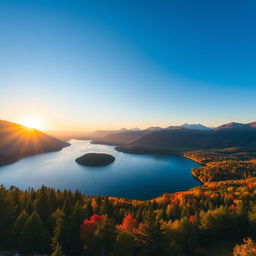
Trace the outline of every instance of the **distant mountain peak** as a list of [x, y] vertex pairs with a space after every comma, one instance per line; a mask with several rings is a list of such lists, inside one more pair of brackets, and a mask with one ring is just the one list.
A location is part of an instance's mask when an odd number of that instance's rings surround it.
[[133, 131], [141, 131], [141, 129], [137, 127], [135, 127], [129, 130]]
[[216, 128], [215, 130], [226, 129], [239, 129], [244, 128], [248, 128], [251, 126], [248, 124], [244, 124], [236, 122], [229, 122], [231, 123], [224, 124]]
[[149, 127], [144, 130], [153, 131], [159, 131], [163, 129], [163, 128], [156, 126], [151, 126], [153, 127]]
[[180, 127], [188, 129], [203, 130], [208, 130], [212, 129], [201, 124], [190, 124], [186, 123], [180, 126]]
[[169, 125], [171, 126], [169, 126], [165, 129], [181, 129], [183, 127], [179, 126]]

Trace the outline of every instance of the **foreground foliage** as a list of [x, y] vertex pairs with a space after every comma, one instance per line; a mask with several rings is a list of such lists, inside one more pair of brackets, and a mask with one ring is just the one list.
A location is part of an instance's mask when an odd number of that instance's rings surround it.
[[15, 187], [7, 188], [0, 186], [0, 224], [1, 248], [8, 249], [15, 249], [24, 254], [38, 253], [52, 255], [152, 255], [207, 255], [207, 247], [227, 239], [236, 243], [248, 236], [256, 238], [256, 178], [239, 180], [215, 182], [197, 187], [189, 191], [167, 194], [150, 201], [139, 201], [108, 197], [90, 197], [83, 195], [78, 191], [74, 192], [54, 190], [43, 186], [38, 190], [21, 191]]

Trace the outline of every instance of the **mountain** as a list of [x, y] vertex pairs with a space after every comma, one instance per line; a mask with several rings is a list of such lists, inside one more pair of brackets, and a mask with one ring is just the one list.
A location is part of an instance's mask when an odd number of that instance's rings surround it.
[[98, 130], [91, 132], [65, 131], [46, 131], [47, 134], [55, 137], [61, 140], [63, 140], [67, 141], [71, 139], [91, 140], [93, 140], [100, 139], [110, 134], [116, 133], [120, 133], [124, 132], [129, 131], [128, 129], [124, 128], [117, 130]]
[[69, 146], [70, 144], [48, 135], [40, 131], [35, 129], [31, 129], [18, 124], [2, 120], [0, 120], [0, 165], [14, 162], [24, 157], [41, 153], [56, 151], [60, 150], [64, 147]]
[[248, 124], [237, 123], [235, 122], [232, 122], [225, 124], [218, 127], [213, 130], [229, 129], [245, 129], [250, 128], [252, 127]]
[[212, 129], [201, 124], [190, 124], [186, 123], [180, 126], [183, 128], [189, 129], [204, 130], [208, 130]]
[[148, 133], [150, 133], [150, 131], [142, 130], [144, 131], [140, 131], [126, 130], [128, 131], [116, 132], [109, 134], [101, 138], [93, 140], [92, 143], [95, 144], [100, 144], [117, 145], [121, 145], [126, 144], [135, 140], [140, 137]]
[[173, 150], [179, 152], [188, 150], [209, 149], [220, 148], [237, 147], [241, 147], [256, 150], [256, 129], [253, 125], [234, 123], [228, 123], [230, 124], [225, 124], [215, 129], [205, 130], [188, 129], [184, 128], [170, 129], [166, 129], [159, 131], [154, 131], [139, 137], [136, 139], [118, 148], [118, 150], [127, 152], [127, 148], [130, 152], [134, 151], [138, 152], [138, 148], [143, 151], [145, 149], [154, 148], [158, 150], [168, 149], [168, 151]]
[[129, 130], [133, 131], [141, 131], [141, 129], [137, 127], [135, 127]]
[[122, 128], [118, 130], [97, 130], [88, 134], [88, 135], [90, 138], [91, 139], [99, 139], [104, 137], [110, 134], [119, 133], [121, 133], [129, 131], [129, 130], [125, 128]]
[[61, 140], [68, 141], [72, 139], [79, 139], [81, 138], [86, 139], [92, 139], [92, 136], [90, 132], [86, 132], [68, 131], [61, 131], [53, 130], [49, 130], [44, 132], [49, 135], [59, 139]]
[[149, 127], [144, 130], [153, 131], [158, 131], [163, 129], [163, 128], [156, 126], [154, 127]]
[[175, 129], [179, 129], [183, 128], [188, 129], [203, 130], [208, 130], [212, 129], [201, 124], [191, 124], [185, 123], [185, 124], [177, 126], [172, 125], [167, 127], [166, 129], [172, 130]]
[[165, 129], [171, 130], [175, 129], [179, 129], [183, 128], [180, 126], [176, 126], [173, 125], [169, 126], [166, 128]]

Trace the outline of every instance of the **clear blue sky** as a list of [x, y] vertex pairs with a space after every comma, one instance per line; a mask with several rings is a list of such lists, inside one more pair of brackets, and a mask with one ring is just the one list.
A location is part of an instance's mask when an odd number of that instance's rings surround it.
[[160, 1], [141, 0], [131, 1], [118, 1], [34, 0], [0, 0], [0, 119], [16, 121], [27, 115], [37, 115], [43, 119], [48, 129], [78, 130], [158, 125], [163, 126], [187, 122], [214, 125], [231, 121], [247, 122], [256, 120], [256, 0], [238, 1], [223, 0], [207, 1], [176, 0]]

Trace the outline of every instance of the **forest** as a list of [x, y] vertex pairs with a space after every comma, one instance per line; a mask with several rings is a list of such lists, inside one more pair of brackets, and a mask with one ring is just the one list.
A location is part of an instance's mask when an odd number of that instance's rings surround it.
[[256, 177], [256, 154], [253, 152], [239, 149], [235, 148], [226, 148], [228, 149], [208, 150], [202, 150], [185, 152], [184, 156], [193, 160], [201, 164], [202, 166], [198, 168], [194, 168], [192, 171], [192, 175], [204, 184], [204, 183], [209, 182], [225, 180], [236, 180], [253, 177]]
[[79, 192], [61, 191], [43, 186], [37, 190], [31, 189], [22, 191], [16, 187], [7, 188], [0, 186], [0, 223], [1, 249], [17, 251], [23, 255], [44, 254], [55, 256], [64, 255], [128, 255], [171, 255], [175, 256], [188, 255], [207, 255], [208, 246], [217, 245], [223, 241], [231, 241], [234, 245], [245, 238], [245, 244], [234, 247], [234, 255], [239, 256], [239, 251], [254, 247], [254, 242], [246, 237], [254, 238], [256, 234], [256, 178], [247, 178], [239, 180], [212, 182], [192, 189], [188, 191], [166, 194], [152, 200], [144, 201], [130, 200], [119, 198], [98, 196], [94, 197], [85, 196]]

